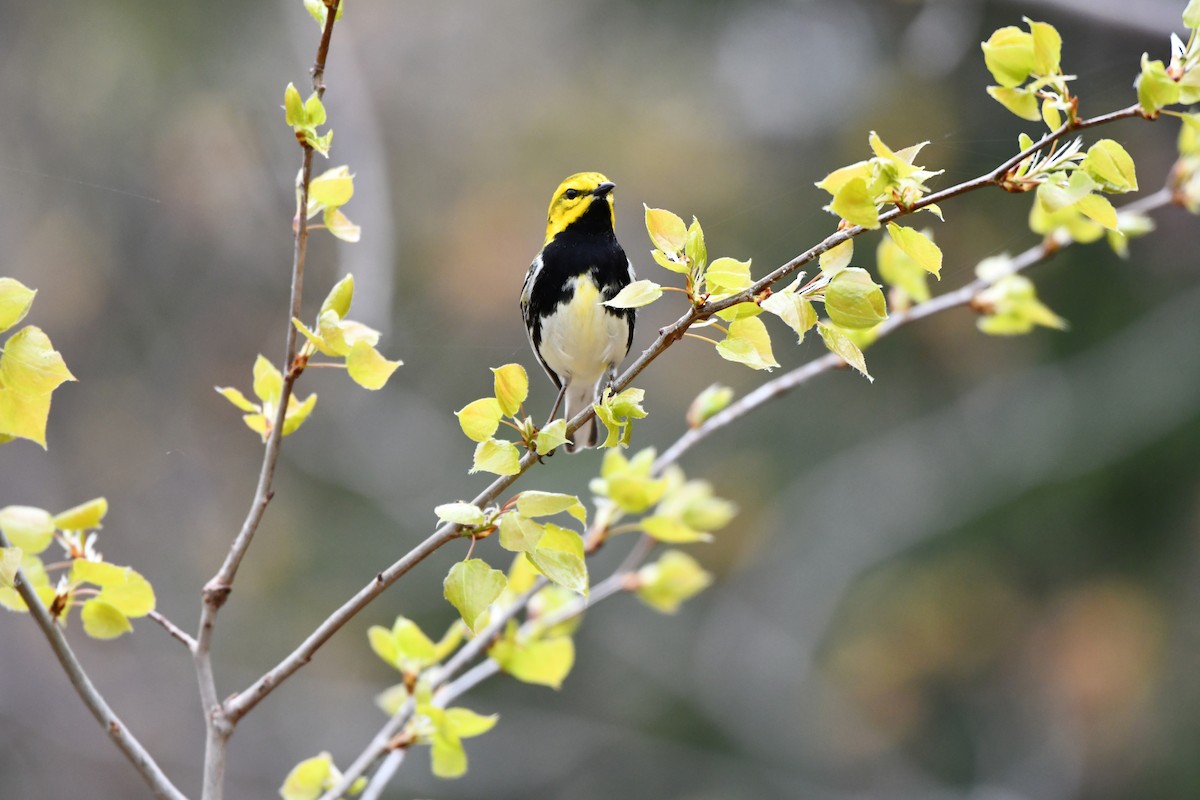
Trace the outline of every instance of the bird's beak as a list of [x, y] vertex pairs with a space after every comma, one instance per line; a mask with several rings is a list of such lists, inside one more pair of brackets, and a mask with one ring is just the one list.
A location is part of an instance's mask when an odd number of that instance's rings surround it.
[[603, 197], [613, 190], [615, 188], [615, 184], [611, 182], [603, 182], [593, 190], [592, 195], [596, 197]]

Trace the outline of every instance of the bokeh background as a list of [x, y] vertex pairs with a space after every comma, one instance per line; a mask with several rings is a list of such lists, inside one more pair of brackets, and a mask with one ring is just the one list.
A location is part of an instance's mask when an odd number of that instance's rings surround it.
[[[560, 692], [495, 679], [464, 702], [503, 719], [494, 732], [468, 743], [472, 771], [456, 783], [433, 780], [423, 751], [407, 761], [388, 797], [493, 798], [1179, 798], [1200, 796], [1200, 282], [1197, 220], [1171, 208], [1123, 262], [1102, 244], [1065, 251], [1034, 274], [1043, 298], [1072, 328], [1014, 339], [984, 338], [964, 309], [910, 327], [869, 350], [874, 385], [848, 372], [826, 375], [693, 450], [683, 466], [715, 482], [743, 511], [713, 545], [693, 549], [718, 582], [672, 618], [620, 596], [595, 607], [578, 636], [578, 665]], [[315, 236], [307, 276], [306, 317], [339, 275], [353, 271], [360, 286], [354, 316], [383, 331], [382, 351], [407, 362], [384, 391], [368, 394], [331, 370], [306, 373], [300, 390], [321, 395], [314, 418], [285, 444], [277, 495], [220, 620], [215, 661], [222, 695], [242, 688], [296, 645], [334, 607], [431, 530], [434, 504], [476, 494], [487, 478], [466, 475], [472, 449], [450, 412], [490, 389], [488, 367], [517, 359], [535, 372], [515, 303], [552, 188], [571, 171], [601, 169], [618, 183], [618, 232], [644, 275], [655, 277], [641, 221], [642, 202], [701, 218], [713, 253], [752, 258], [758, 271], [780, 264], [834, 229], [814, 180], [866, 155], [869, 129], [897, 147], [929, 138], [923, 163], [947, 170], [935, 187], [976, 175], [1009, 155], [1024, 124], [989, 99], [978, 41], [1026, 14], [1058, 25], [1085, 115], [1128, 105], [1141, 52], [1164, 58], [1184, 0], [1018, 2], [865, 0], [352, 2], [336, 31], [327, 77], [335, 163], [353, 166], [358, 194], [344, 210], [365, 229], [358, 246]], [[26, 442], [0, 448], [0, 502], [61, 509], [100, 494], [111, 502], [99, 549], [151, 578], [163, 613], [192, 630], [203, 582], [215, 569], [251, 498], [261, 447], [213, 385], [249, 386], [254, 355], [282, 353], [297, 152], [279, 107], [288, 80], [305, 87], [318, 30], [298, 2], [0, 2], [0, 271], [40, 289], [30, 320], [47, 330], [79, 380], [56, 393], [47, 453]], [[232, 742], [228, 797], [271, 797], [293, 763], [326, 749], [346, 765], [383, 721], [371, 698], [396, 676], [367, 650], [365, 629], [402, 613], [435, 632], [451, 620], [439, 581], [464, 548], [447, 547], [386, 593], [240, 726]], [[0, 617], [0, 797], [140, 798], [148, 792], [86, 713], [27, 617]], [[100, 688], [185, 792], [198, 792], [203, 735], [192, 667], [184, 650], [148, 620], [117, 643], [70, 635]], [[1030, 199], [992, 191], [945, 204], [943, 289], [965, 283], [981, 258], [1035, 243], [1025, 224]], [[685, 341], [640, 378], [650, 412], [637, 443], [662, 447], [680, 433], [689, 398], [715, 380], [745, 391], [764, 378]], [[1158, 188], [1173, 158], [1176, 122], [1106, 127], [1135, 156], [1144, 193]], [[535, 485], [583, 493], [600, 455], [554, 458]], [[775, 353], [786, 368], [820, 354], [818, 341], [795, 348], [781, 328]], [[635, 348], [678, 313], [669, 298], [643, 315]], [[617, 541], [593, 569], [601, 576], [627, 544]], [[535, 376], [534, 405], [551, 402], [551, 385]], [[873, 236], [858, 247], [870, 267]]]

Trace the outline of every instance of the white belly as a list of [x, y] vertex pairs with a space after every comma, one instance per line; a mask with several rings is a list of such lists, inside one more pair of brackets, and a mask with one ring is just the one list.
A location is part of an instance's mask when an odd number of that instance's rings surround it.
[[602, 295], [590, 277], [585, 274], [572, 279], [575, 289], [572, 300], [558, 305], [552, 313], [541, 322], [541, 356], [563, 382], [594, 386], [611, 369], [625, 357], [628, 339], [628, 326], [625, 320], [616, 316], [604, 307]]

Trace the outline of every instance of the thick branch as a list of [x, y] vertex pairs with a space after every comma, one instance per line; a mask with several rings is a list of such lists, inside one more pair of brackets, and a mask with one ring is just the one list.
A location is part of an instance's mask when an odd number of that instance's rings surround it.
[[[186, 800], [185, 795], [177, 789], [138, 740], [107, 703], [88, 677], [62, 632], [22, 573], [18, 569], [13, 586], [26, 605], [35, 622], [46, 638], [74, 688], [87, 708], [147, 783], [156, 797], [171, 800]], [[11, 546], [0, 531], [0, 548]]]

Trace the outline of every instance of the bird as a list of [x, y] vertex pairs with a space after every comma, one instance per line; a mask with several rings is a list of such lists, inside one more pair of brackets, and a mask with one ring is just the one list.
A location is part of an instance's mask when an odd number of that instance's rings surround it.
[[[564, 179], [552, 195], [547, 216], [545, 240], [525, 276], [520, 303], [528, 336], [533, 352], [559, 392], [550, 415], [552, 420], [565, 399], [565, 418], [569, 420], [596, 401], [602, 380], [612, 381], [616, 369], [631, 348], [636, 316], [634, 309], [611, 308], [604, 305], [635, 279], [634, 268], [615, 236], [614, 183], [599, 172], [581, 172]], [[599, 430], [595, 416], [576, 431], [565, 449], [569, 452], [597, 446]]]

